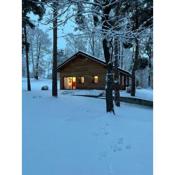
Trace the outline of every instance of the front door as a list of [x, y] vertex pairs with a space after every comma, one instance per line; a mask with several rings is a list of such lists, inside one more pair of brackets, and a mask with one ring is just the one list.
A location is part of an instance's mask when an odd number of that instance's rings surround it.
[[76, 89], [76, 77], [64, 77], [64, 88], [67, 89]]
[[72, 77], [72, 89], [76, 89], [76, 77]]

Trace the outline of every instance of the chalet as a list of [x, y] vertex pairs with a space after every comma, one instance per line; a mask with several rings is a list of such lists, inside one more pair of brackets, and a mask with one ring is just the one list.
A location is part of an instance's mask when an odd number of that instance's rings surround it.
[[[60, 75], [60, 89], [104, 89], [105, 87], [106, 66], [106, 63], [86, 53], [79, 51], [71, 57], [64, 62], [58, 66], [57, 70]], [[131, 77], [130, 73], [124, 70], [120, 69], [119, 69], [120, 89], [125, 89], [128, 85], [129, 87], [130, 77]]]

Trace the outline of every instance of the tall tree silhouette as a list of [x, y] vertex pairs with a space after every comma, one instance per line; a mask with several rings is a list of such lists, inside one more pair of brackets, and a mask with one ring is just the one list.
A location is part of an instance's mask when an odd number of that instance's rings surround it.
[[35, 13], [34, 14], [39, 16], [39, 20], [41, 20], [43, 15], [45, 11], [44, 4], [41, 0], [22, 0], [22, 49], [26, 50], [25, 51], [26, 60], [27, 78], [27, 90], [30, 91], [31, 91], [30, 75], [29, 66], [29, 51], [30, 43], [28, 42], [27, 31], [26, 29], [27, 27], [28, 26], [32, 28], [36, 27], [35, 26], [32, 22], [29, 16], [26, 16], [31, 12]]

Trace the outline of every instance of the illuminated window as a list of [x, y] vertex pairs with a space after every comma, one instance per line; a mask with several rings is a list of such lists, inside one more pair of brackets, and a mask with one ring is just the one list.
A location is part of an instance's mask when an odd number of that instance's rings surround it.
[[99, 81], [99, 77], [98, 76], [94, 76], [94, 83], [98, 83]]
[[80, 77], [80, 83], [84, 84], [85, 79], [83, 78], [85, 77]]
[[72, 77], [72, 82], [76, 82], [76, 77]]

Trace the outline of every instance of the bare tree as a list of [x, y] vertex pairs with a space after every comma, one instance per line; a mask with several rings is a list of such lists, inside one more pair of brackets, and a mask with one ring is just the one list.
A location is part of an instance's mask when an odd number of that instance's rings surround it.
[[33, 69], [33, 74], [34, 78], [38, 80], [39, 76], [41, 76], [41, 75], [44, 70], [43, 63], [47, 61], [43, 59], [50, 53], [50, 49], [51, 43], [50, 39], [47, 33], [46, 33], [39, 28], [37, 27], [34, 28], [36, 29], [32, 29], [28, 28], [28, 34], [30, 45], [30, 52], [31, 61]]

